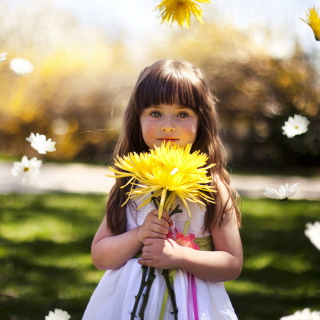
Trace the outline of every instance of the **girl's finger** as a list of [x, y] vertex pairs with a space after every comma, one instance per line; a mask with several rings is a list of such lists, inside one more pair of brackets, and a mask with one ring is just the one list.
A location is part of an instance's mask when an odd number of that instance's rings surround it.
[[146, 247], [150, 245], [153, 244], [154, 240], [153, 242], [153, 238], [145, 238], [143, 242], [144, 246], [142, 249], [143, 252], [145, 252], [149, 249]]
[[156, 209], [152, 211], [153, 215], [156, 216], [158, 221], [166, 221], [169, 225], [172, 221], [172, 220], [168, 213], [165, 211], [162, 212], [162, 214], [161, 219], [158, 219], [159, 210], [157, 209]]
[[152, 262], [152, 260], [141, 258], [140, 258], [136, 261], [140, 264], [146, 266], [150, 266]]
[[171, 217], [169, 215], [166, 211], [163, 211], [162, 214], [162, 219], [165, 219], [169, 225], [170, 225], [170, 224], [172, 221]]
[[154, 233], [160, 234], [166, 236], [168, 233], [169, 232], [168, 227], [163, 226], [155, 224], [151, 226], [151, 231], [156, 232]]

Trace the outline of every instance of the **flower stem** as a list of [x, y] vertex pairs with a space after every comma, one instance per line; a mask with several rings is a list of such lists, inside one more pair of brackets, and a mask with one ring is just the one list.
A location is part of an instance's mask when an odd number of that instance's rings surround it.
[[154, 267], [150, 267], [149, 270], [148, 278], [146, 284], [147, 289], [146, 290], [145, 294], [143, 294], [143, 299], [139, 315], [142, 320], [144, 320], [144, 313], [147, 306], [148, 301], [151, 289], [152, 284], [156, 276], [155, 273], [155, 269]]
[[169, 276], [170, 270], [168, 269], [164, 269], [162, 273], [162, 274], [165, 279], [165, 280], [167, 287], [168, 291], [172, 304], [173, 310], [172, 314], [174, 315], [174, 319], [177, 320], [178, 310], [176, 303], [174, 290], [173, 289], [170, 282]]
[[[154, 204], [157, 209], [159, 206], [160, 201], [158, 197], [152, 197], [151, 200]], [[158, 200], [159, 203], [157, 203]]]
[[131, 315], [130, 320], [133, 320], [135, 317], [136, 319], [136, 313], [138, 308], [139, 302], [143, 292], [144, 288], [147, 284], [146, 279], [147, 272], [149, 267], [145, 266], [142, 266], [142, 274], [140, 287], [138, 293], [136, 297], [135, 295], [135, 302], [134, 307], [131, 313], [130, 313]]
[[[142, 271], [143, 269], [140, 287], [138, 294], [135, 298], [135, 302], [134, 307], [132, 311], [130, 320], [133, 320], [136, 316], [137, 309], [142, 295], [143, 294], [142, 302], [139, 314], [140, 320], [144, 320], [144, 315], [147, 305], [151, 289], [152, 284], [155, 278], [155, 267], [150, 267], [142, 266]], [[162, 273], [165, 279], [168, 290], [168, 292], [172, 302], [174, 319], [177, 320], [178, 309], [176, 303], [174, 290], [171, 286], [169, 278], [169, 274], [170, 270], [166, 269]], [[179, 203], [169, 214], [170, 216], [183, 211], [179, 207]], [[152, 197], [151, 200], [154, 204], [156, 208], [159, 208], [160, 199], [156, 197]], [[142, 293], [145, 287], [147, 287], [145, 294]], [[146, 281], [146, 275], [149, 268], [149, 273]], [[167, 196], [170, 194], [168, 192]]]
[[184, 212], [180, 209], [179, 205], [179, 203], [169, 214], [170, 217], [177, 213]]
[[[183, 212], [180, 208], [179, 203], [169, 214], [170, 217], [177, 213]], [[158, 197], [152, 197], [151, 200], [154, 204], [156, 208], [159, 208], [160, 200]], [[168, 191], [167, 195], [170, 194], [170, 191]]]

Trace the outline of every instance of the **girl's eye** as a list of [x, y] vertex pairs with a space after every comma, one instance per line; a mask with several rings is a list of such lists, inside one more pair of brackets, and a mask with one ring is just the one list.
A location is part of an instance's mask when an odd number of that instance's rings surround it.
[[151, 116], [156, 118], [161, 117], [161, 113], [156, 111], [154, 111], [150, 113]]
[[180, 118], [187, 118], [189, 116], [188, 113], [184, 112], [182, 112], [178, 114], [177, 117]]

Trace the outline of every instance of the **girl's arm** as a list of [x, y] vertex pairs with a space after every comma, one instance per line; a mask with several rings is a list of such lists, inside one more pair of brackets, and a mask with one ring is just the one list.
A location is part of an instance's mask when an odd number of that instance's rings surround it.
[[[180, 246], [171, 239], [164, 240], [156, 239], [145, 239], [144, 244], [142, 259], [138, 260], [141, 265], [145, 265], [155, 267], [166, 269], [177, 268], [187, 271], [206, 281], [226, 281], [233, 280], [241, 274], [243, 259], [242, 247], [237, 220], [235, 210], [230, 210], [226, 212], [221, 226], [217, 223], [212, 227], [211, 232], [215, 251], [202, 251]], [[220, 180], [217, 182], [220, 201], [217, 202], [218, 210], [226, 203], [228, 209], [231, 205], [231, 199], [228, 200], [228, 190]]]
[[119, 235], [114, 235], [107, 226], [106, 217], [103, 220], [93, 240], [91, 251], [92, 260], [94, 265], [99, 269], [105, 270], [110, 269], [116, 269], [122, 266], [142, 249], [144, 239], [149, 238], [154, 238], [165, 239], [168, 232], [168, 228], [173, 224], [171, 219], [165, 211], [159, 221], [158, 216], [158, 211], [157, 209], [150, 212], [146, 217], [142, 225], [128, 231]]

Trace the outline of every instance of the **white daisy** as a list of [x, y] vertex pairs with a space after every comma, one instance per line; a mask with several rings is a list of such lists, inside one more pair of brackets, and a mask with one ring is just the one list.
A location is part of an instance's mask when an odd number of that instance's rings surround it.
[[55, 146], [56, 142], [52, 141], [51, 140], [51, 139], [46, 140], [46, 136], [44, 135], [40, 135], [38, 132], [35, 136], [34, 133], [31, 133], [29, 137], [25, 139], [31, 143], [31, 147], [38, 151], [41, 154], [46, 154], [46, 152], [51, 152], [56, 151]]
[[305, 235], [306, 235], [314, 246], [319, 250], [320, 250], [320, 222], [318, 221], [317, 220], [314, 224], [308, 223], [306, 225]]
[[282, 317], [281, 316], [280, 320], [320, 320], [320, 312], [318, 311], [310, 311], [310, 309], [308, 308], [306, 308], [301, 311], [296, 311], [293, 315]]
[[60, 309], [55, 309], [55, 311], [54, 312], [50, 311], [48, 316], [45, 316], [45, 320], [69, 320], [71, 317], [67, 312]]
[[42, 162], [41, 160], [37, 160], [37, 158], [35, 157], [29, 160], [27, 156], [23, 156], [21, 162], [14, 162], [12, 170], [12, 175], [15, 176], [20, 179], [21, 183], [23, 184], [27, 184], [34, 180], [37, 176], [39, 173]]
[[308, 130], [308, 126], [310, 122], [307, 118], [297, 114], [293, 116], [295, 117], [289, 117], [288, 121], [286, 121], [284, 126], [282, 127], [283, 131], [283, 134], [290, 138], [294, 137], [295, 135], [299, 135], [304, 133]]
[[0, 62], [4, 62], [2, 61], [6, 60], [7, 53], [1, 53], [0, 56]]
[[15, 58], [11, 60], [10, 61], [10, 69], [16, 73], [17, 74], [22, 75], [26, 75], [30, 73], [34, 70], [34, 67], [32, 63], [28, 60], [21, 58]]
[[299, 183], [293, 184], [290, 188], [287, 182], [283, 187], [282, 184], [279, 188], [279, 190], [277, 190], [274, 188], [270, 188], [266, 187], [264, 193], [262, 194], [268, 197], [280, 200], [286, 200], [291, 197], [292, 197], [297, 194], [300, 190], [299, 187]]

